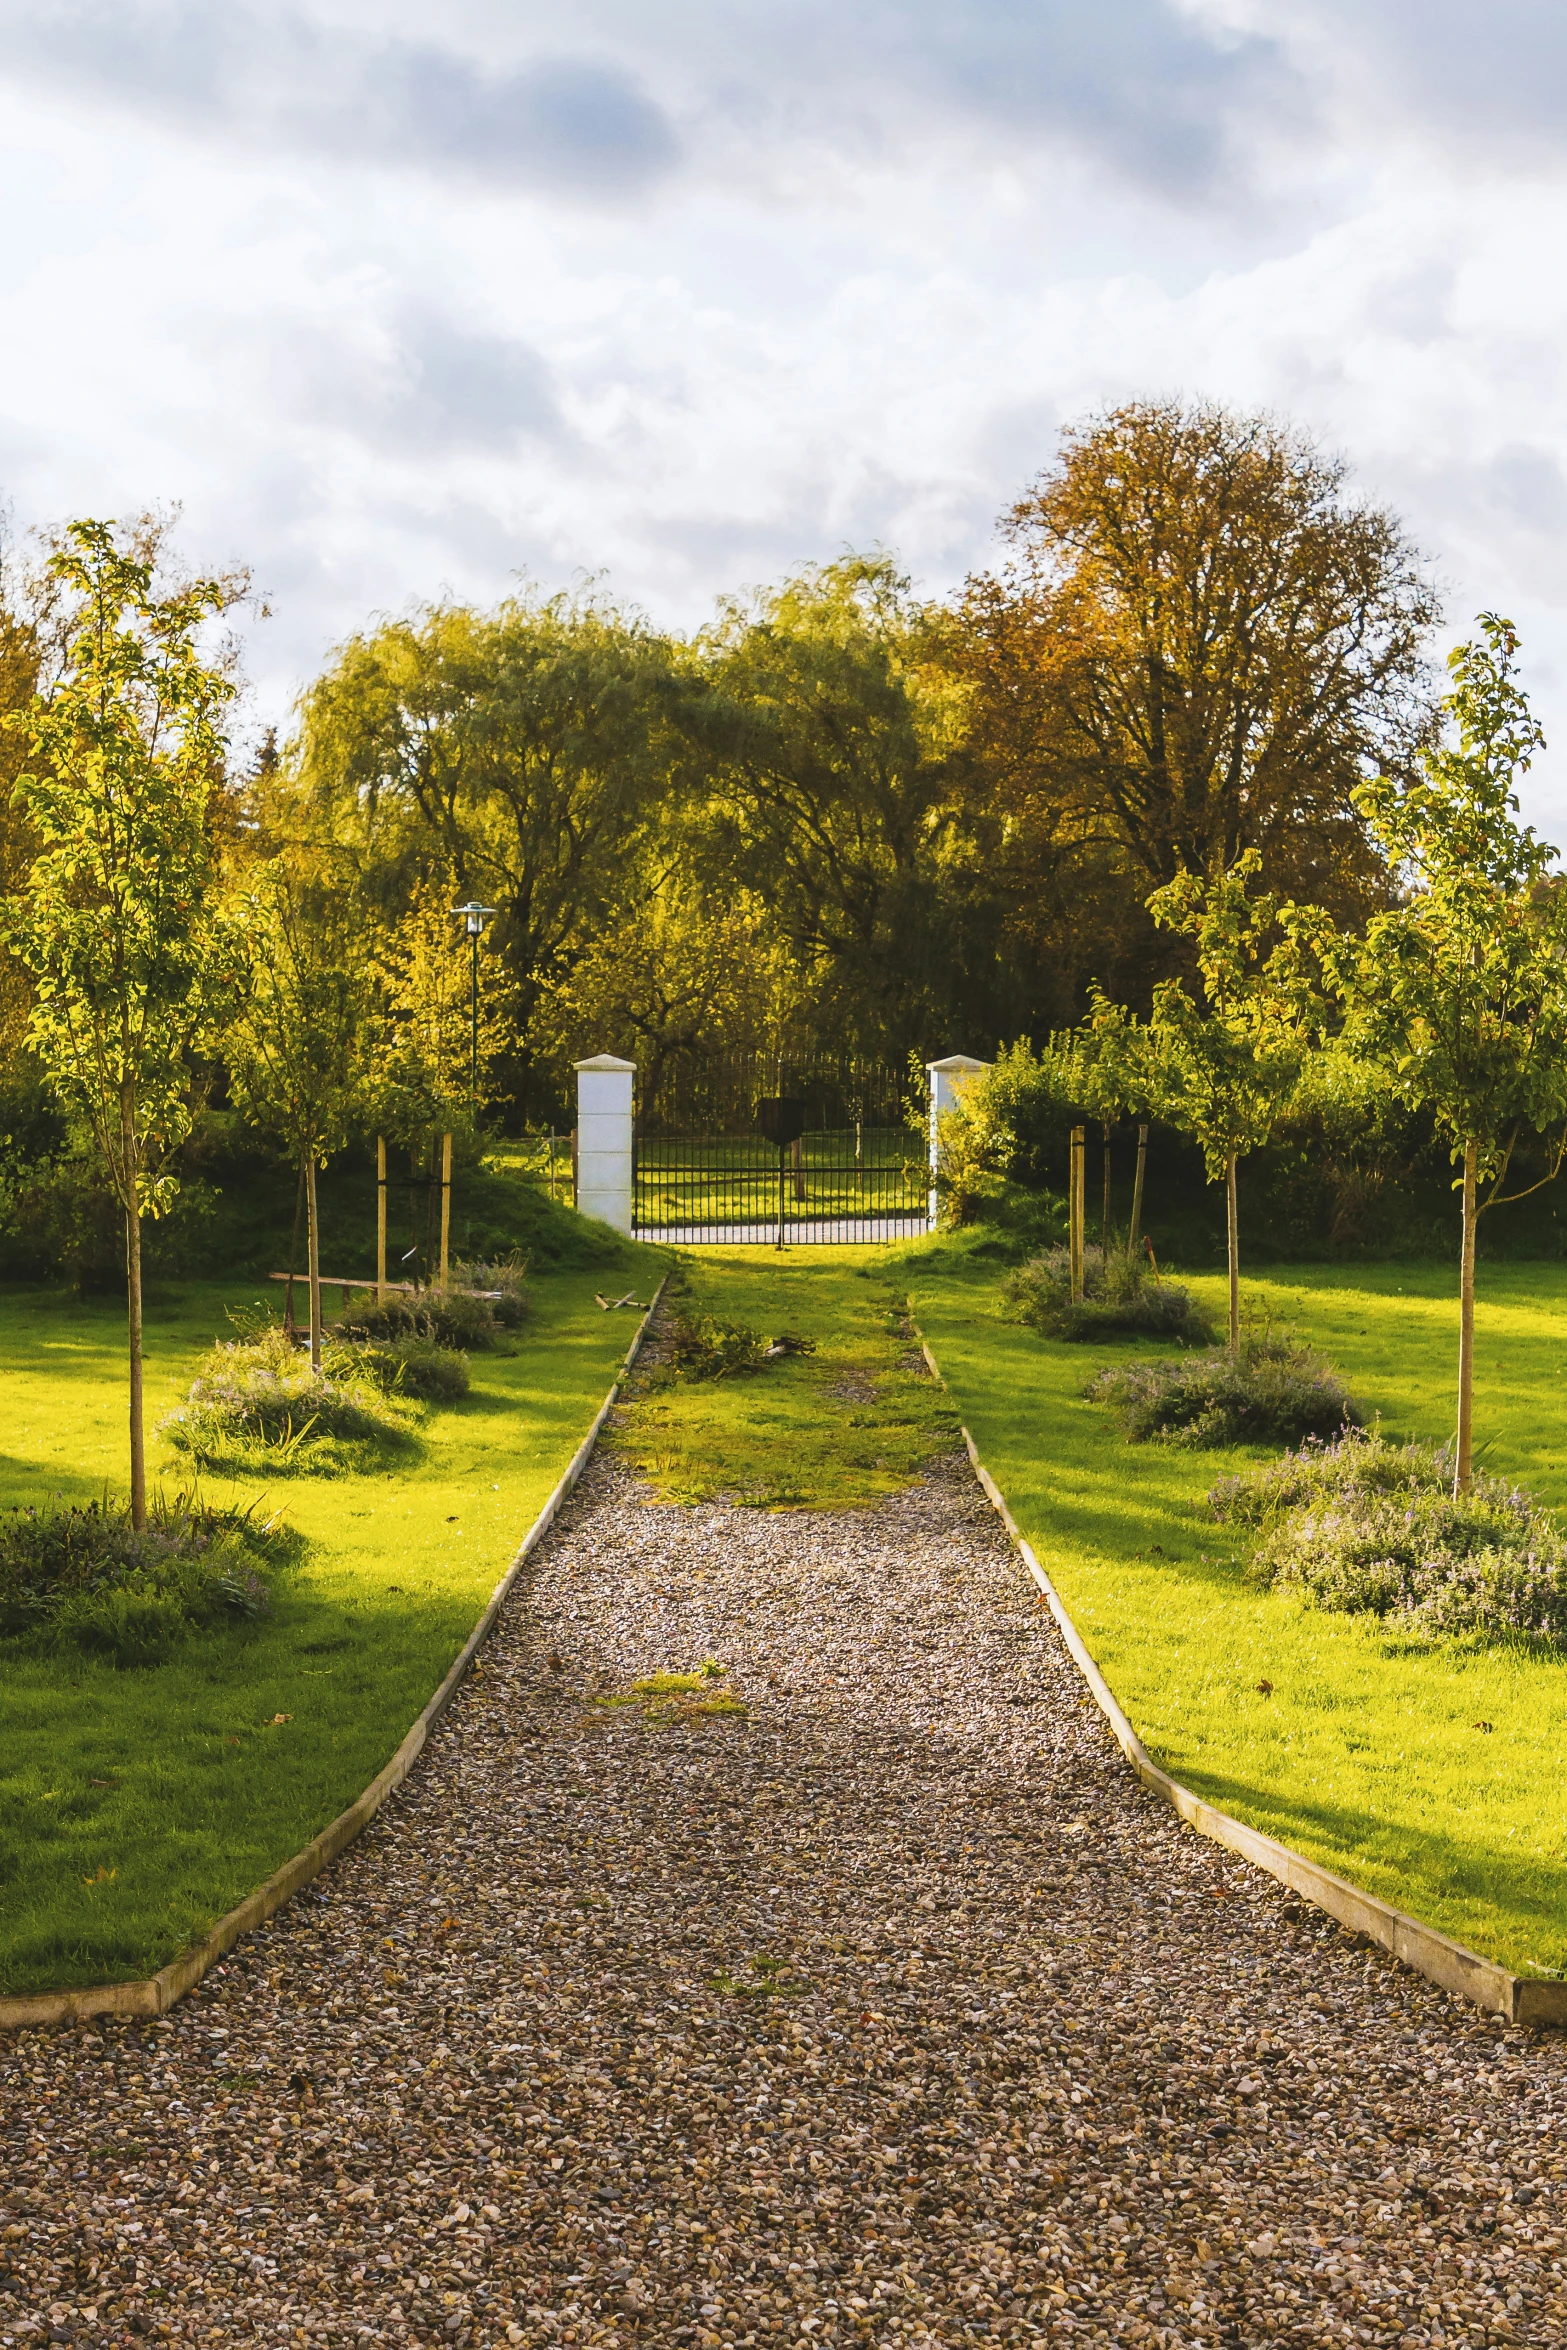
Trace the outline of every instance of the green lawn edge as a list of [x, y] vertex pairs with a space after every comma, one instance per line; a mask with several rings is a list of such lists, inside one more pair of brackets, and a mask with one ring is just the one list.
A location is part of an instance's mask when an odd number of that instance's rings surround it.
[[[326, 1479], [203, 1479], [209, 1497], [281, 1506], [310, 1546], [267, 1618], [196, 1641], [165, 1665], [131, 1671], [0, 1648], [0, 1993], [11, 1995], [143, 1979], [182, 1953], [354, 1801], [390, 1758], [454, 1661], [604, 1399], [637, 1324], [631, 1312], [601, 1312], [593, 1295], [608, 1279], [603, 1269], [546, 1273], [530, 1284], [534, 1310], [510, 1353], [474, 1353], [471, 1396], [427, 1418], [419, 1457], [373, 1474]], [[0, 1290], [6, 1433], [0, 1457], [0, 1504], [90, 1500], [123, 1480], [123, 1310], [40, 1287]], [[149, 1426], [184, 1395], [196, 1359], [233, 1307], [255, 1304], [255, 1284], [167, 1284], [156, 1296], [147, 1329]], [[649, 1299], [665, 1265], [659, 1253], [627, 1245], [613, 1285]], [[151, 1448], [152, 1475], [172, 1490], [190, 1473], [160, 1442]]]
[[[1567, 1715], [1567, 1660], [1520, 1646], [1489, 1650], [1409, 1639], [1369, 1619], [1332, 1615], [1244, 1584], [1240, 1545], [1203, 1507], [1212, 1480], [1264, 1452], [1199, 1454], [1126, 1444], [1080, 1389], [1099, 1362], [1161, 1351], [1149, 1346], [1050, 1343], [1004, 1318], [997, 1271], [942, 1245], [905, 1253], [901, 1276], [962, 1420], [1121, 1705], [1155, 1760], [1195, 1793], [1489, 1958], [1526, 1975], [1567, 1971], [1567, 1836], [1559, 1791]], [[1392, 1434], [1442, 1440], [1451, 1430], [1457, 1343], [1456, 1279], [1448, 1267], [1277, 1268], [1244, 1286], [1250, 1310], [1320, 1344]], [[1477, 1312], [1477, 1430], [1486, 1466], [1519, 1479], [1556, 1511], [1567, 1505], [1567, 1268], [1538, 1264], [1486, 1267]], [[1191, 1285], [1218, 1309], [1222, 1282], [1200, 1277]]]

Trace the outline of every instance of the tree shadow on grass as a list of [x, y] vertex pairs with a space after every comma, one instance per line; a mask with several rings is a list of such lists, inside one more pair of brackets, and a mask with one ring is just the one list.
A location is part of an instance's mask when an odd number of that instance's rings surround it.
[[1567, 1964], [1567, 1863], [1542, 1856], [1515, 1857], [1452, 1826], [1434, 1831], [1300, 1793], [1286, 1794], [1183, 1761], [1179, 1777], [1192, 1793], [1458, 1940], [1475, 1937], [1482, 1954], [1495, 1957], [1502, 1942], [1511, 1948], [1514, 1960], [1553, 1970]]

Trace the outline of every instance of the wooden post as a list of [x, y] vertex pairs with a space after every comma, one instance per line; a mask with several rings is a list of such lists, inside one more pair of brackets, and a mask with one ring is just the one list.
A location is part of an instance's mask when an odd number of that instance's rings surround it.
[[1071, 1297], [1074, 1303], [1081, 1302], [1084, 1294], [1084, 1236], [1086, 1148], [1084, 1127], [1076, 1126], [1071, 1131], [1069, 1186], [1069, 1238]]
[[439, 1267], [439, 1284], [444, 1291], [448, 1281], [451, 1193], [452, 1149], [452, 1135], [446, 1132], [442, 1139], [440, 1242]]
[[1459, 1391], [1454, 1486], [1455, 1499], [1469, 1493], [1472, 1480], [1472, 1441], [1474, 1337], [1474, 1275], [1477, 1210], [1478, 1143], [1472, 1139], [1465, 1143], [1463, 1167], [1463, 1215], [1461, 1257], [1461, 1285]]
[[1101, 1246], [1107, 1253], [1109, 1247], [1112, 1192], [1111, 1126], [1107, 1119], [1102, 1126], [1103, 1160], [1103, 1188], [1101, 1226]]
[[383, 1303], [386, 1283], [387, 1221], [387, 1170], [385, 1136], [377, 1136], [377, 1245], [376, 1268], [376, 1302], [379, 1307]]
[[306, 1159], [306, 1186], [311, 1370], [319, 1377], [321, 1370], [322, 1348], [322, 1332], [319, 1233], [315, 1158], [309, 1153]]
[[1139, 1123], [1137, 1153], [1128, 1247], [1129, 1255], [1135, 1256], [1140, 1236], [1147, 1149], [1148, 1123]]

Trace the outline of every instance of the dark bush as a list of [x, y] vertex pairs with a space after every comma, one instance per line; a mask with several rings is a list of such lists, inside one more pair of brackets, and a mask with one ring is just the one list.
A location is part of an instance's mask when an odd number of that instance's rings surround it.
[[1208, 1498], [1216, 1519], [1261, 1529], [1247, 1572], [1256, 1583], [1298, 1589], [1315, 1605], [1331, 1610], [1400, 1618], [1421, 1631], [1497, 1638], [1523, 1634], [1561, 1645], [1567, 1641], [1567, 1545], [1547, 1514], [1517, 1487], [1477, 1474], [1467, 1496], [1453, 1497], [1451, 1455], [1428, 1445], [1392, 1447], [1375, 1435], [1348, 1433], [1327, 1444], [1308, 1444], [1265, 1470], [1219, 1481]]
[[1236, 1354], [1222, 1348], [1165, 1361], [1112, 1366], [1099, 1372], [1084, 1391], [1091, 1399], [1106, 1402], [1115, 1413], [1129, 1442], [1156, 1440], [1196, 1447], [1326, 1439], [1364, 1423], [1364, 1415], [1323, 1356], [1285, 1337], [1271, 1335], [1244, 1339]]
[[336, 1335], [345, 1340], [393, 1341], [421, 1339], [437, 1346], [463, 1350], [483, 1350], [495, 1344], [500, 1324], [490, 1302], [451, 1289], [423, 1291], [411, 1297], [390, 1298], [378, 1305], [371, 1301], [343, 1316], [335, 1326]]
[[73, 1646], [127, 1665], [157, 1663], [194, 1634], [224, 1622], [264, 1614], [271, 1601], [271, 1578], [298, 1554], [298, 1538], [253, 1513], [207, 1507], [190, 1493], [154, 1500], [144, 1532], [133, 1529], [128, 1508], [96, 1504], [44, 1512], [18, 1509], [0, 1513], [0, 1634], [49, 1647]]
[[1072, 1301], [1070, 1249], [1055, 1247], [1031, 1258], [1003, 1281], [1001, 1295], [1013, 1316], [1044, 1334], [1074, 1340], [1086, 1340], [1121, 1333], [1154, 1336], [1205, 1347], [1212, 1342], [1213, 1328], [1185, 1286], [1158, 1277], [1146, 1264], [1119, 1250], [1090, 1246], [1084, 1249], [1083, 1300]]
[[514, 1329], [523, 1324], [532, 1308], [525, 1284], [527, 1260], [516, 1251], [503, 1258], [463, 1263], [452, 1268], [452, 1281], [459, 1287], [492, 1294], [486, 1299], [494, 1322], [502, 1329]]

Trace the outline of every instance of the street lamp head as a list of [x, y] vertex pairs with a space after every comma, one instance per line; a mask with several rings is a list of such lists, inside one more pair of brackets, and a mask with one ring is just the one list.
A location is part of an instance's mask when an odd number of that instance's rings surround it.
[[481, 934], [487, 920], [493, 917], [497, 910], [473, 901], [450, 909], [454, 915], [464, 918], [466, 935], [476, 940]]

